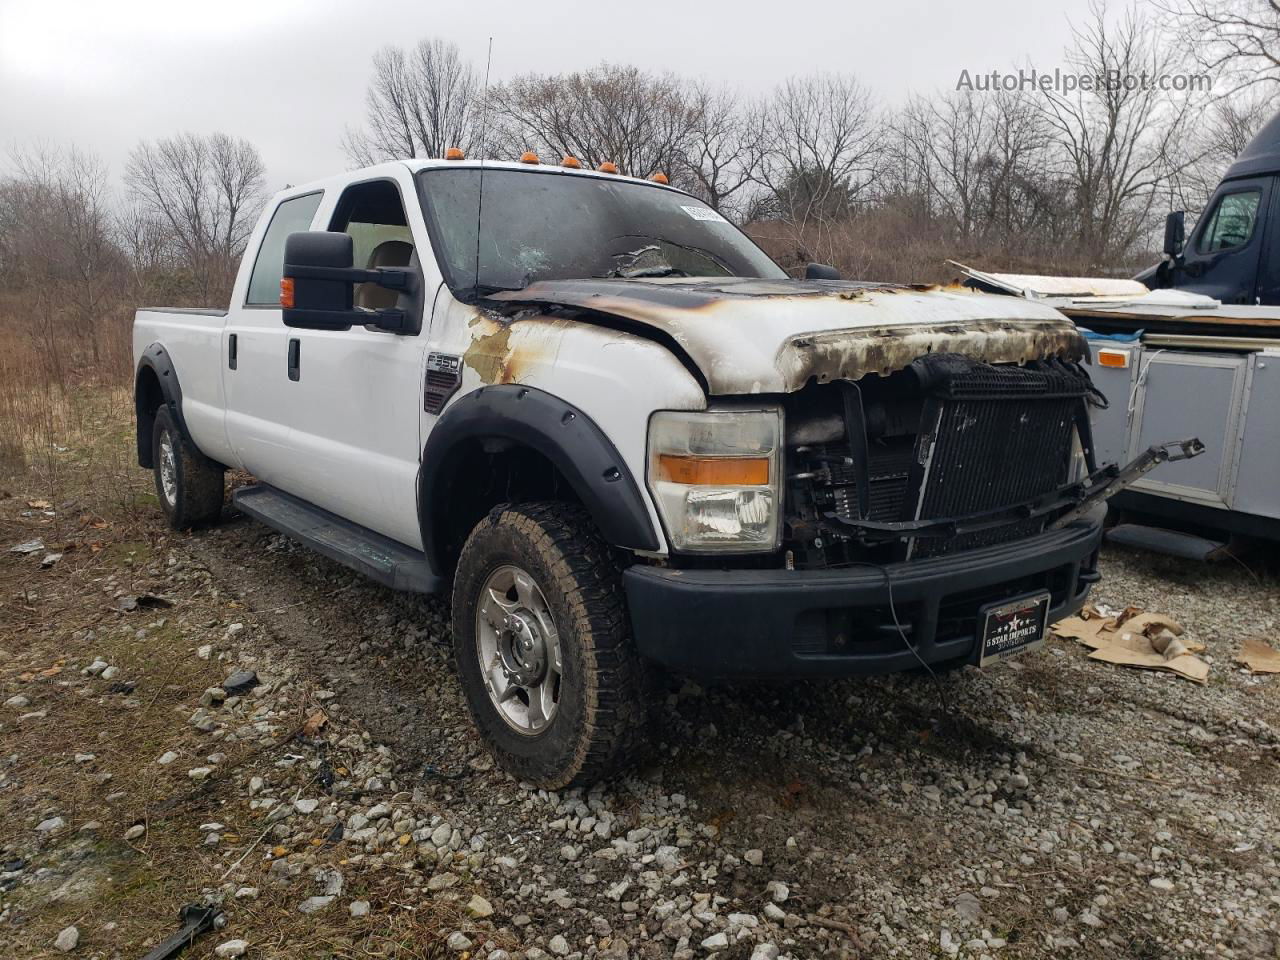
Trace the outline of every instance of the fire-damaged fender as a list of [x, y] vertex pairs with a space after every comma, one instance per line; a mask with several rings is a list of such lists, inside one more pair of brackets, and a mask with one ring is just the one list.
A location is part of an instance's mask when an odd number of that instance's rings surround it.
[[612, 545], [639, 550], [656, 551], [660, 545], [649, 518], [641, 488], [614, 444], [595, 422], [575, 406], [547, 392], [518, 384], [501, 384], [479, 388], [454, 402], [433, 426], [424, 449], [419, 481], [419, 511], [424, 551], [435, 570], [448, 569], [446, 546], [439, 532], [444, 530], [458, 484], [475, 483], [460, 470], [465, 453], [478, 442], [521, 445], [538, 452], [555, 466], [584, 505], [605, 540]]
[[182, 389], [175, 369], [167, 350], [158, 342], [150, 345], [143, 353], [136, 372], [134, 389], [137, 459], [140, 466], [149, 469], [153, 467], [152, 442], [156, 410], [162, 405], [167, 406], [184, 438], [195, 447], [182, 413]]

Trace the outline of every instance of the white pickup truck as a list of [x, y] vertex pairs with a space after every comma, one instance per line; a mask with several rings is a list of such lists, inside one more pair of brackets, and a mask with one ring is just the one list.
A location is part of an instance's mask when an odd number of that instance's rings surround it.
[[478, 727], [500, 762], [516, 775], [549, 787], [595, 781], [629, 760], [642, 745], [648, 665], [709, 677], [824, 677], [984, 663], [1040, 645], [1046, 624], [1079, 608], [1095, 579], [1103, 497], [1158, 460], [1195, 452], [1186, 445], [1158, 450], [1124, 471], [1094, 464], [1087, 407], [1102, 402], [1081, 364], [1089, 350], [1074, 325], [1048, 306], [960, 289], [843, 282], [817, 264], [793, 281], [746, 236], [702, 202], [660, 182], [564, 166], [456, 160], [393, 162], [287, 190], [274, 197], [255, 229], [227, 310], [139, 309], [135, 322], [137, 452], [174, 527], [208, 525], [221, 514], [226, 467], [248, 470], [259, 482], [234, 493], [237, 508], [396, 589], [450, 593], [457, 671]]

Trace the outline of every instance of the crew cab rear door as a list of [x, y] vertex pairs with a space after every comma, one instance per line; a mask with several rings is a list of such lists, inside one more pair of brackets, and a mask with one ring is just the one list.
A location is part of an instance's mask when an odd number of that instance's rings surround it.
[[237, 281], [222, 338], [220, 359], [225, 395], [225, 427], [228, 444], [243, 467], [264, 482], [288, 491], [300, 466], [289, 439], [290, 426], [286, 415], [291, 399], [285, 374], [291, 333], [283, 324], [279, 300], [285, 239], [290, 233], [310, 229], [324, 196], [323, 191], [315, 190], [277, 199], [275, 208], [251, 238]]

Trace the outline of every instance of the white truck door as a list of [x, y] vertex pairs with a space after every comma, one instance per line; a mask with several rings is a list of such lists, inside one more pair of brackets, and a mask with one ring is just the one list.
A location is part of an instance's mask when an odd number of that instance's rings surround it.
[[225, 392], [225, 427], [228, 444], [244, 467], [262, 481], [288, 491], [293, 485], [293, 476], [299, 472], [297, 456], [289, 441], [287, 373], [289, 331], [283, 325], [279, 299], [285, 238], [291, 233], [310, 229], [324, 194], [320, 190], [277, 199], [274, 211], [259, 224], [247, 248], [246, 261], [240, 270], [222, 337], [220, 361]]
[[[298, 453], [299, 475], [288, 491], [343, 517], [413, 547], [422, 547], [417, 508], [417, 477], [420, 459], [419, 413], [422, 403], [428, 314], [419, 335], [404, 335], [357, 326], [345, 331], [289, 329], [296, 362], [286, 386], [290, 446]], [[426, 240], [426, 229], [407, 168], [350, 185], [321, 208], [316, 228], [349, 233], [353, 239], [355, 267], [393, 266], [416, 268], [422, 276], [428, 312], [439, 277]], [[396, 306], [396, 293], [370, 284], [360, 284], [354, 291], [355, 305], [373, 308]]]

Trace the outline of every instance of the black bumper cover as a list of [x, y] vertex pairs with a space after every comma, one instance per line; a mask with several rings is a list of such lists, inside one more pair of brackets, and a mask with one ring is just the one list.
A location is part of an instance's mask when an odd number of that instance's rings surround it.
[[[623, 575], [635, 638], [640, 654], [675, 671], [702, 677], [826, 677], [888, 673], [918, 667], [920, 662], [977, 661], [978, 610], [986, 604], [1045, 590], [1052, 594], [1049, 622], [1071, 615], [1082, 606], [1097, 575], [1096, 564], [1104, 510], [1099, 510], [1060, 530], [1019, 541], [943, 557], [872, 567], [811, 571], [761, 570], [699, 570], [633, 566]], [[904, 645], [889, 608], [889, 593], [883, 569], [892, 580], [893, 607], [915, 654]]]

